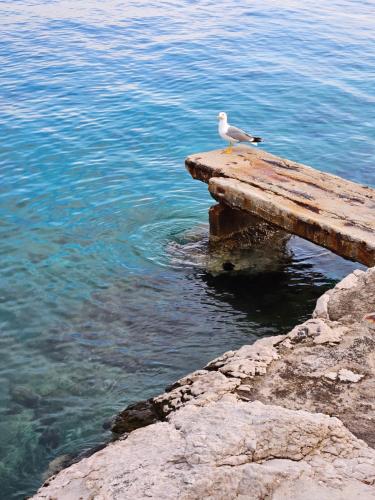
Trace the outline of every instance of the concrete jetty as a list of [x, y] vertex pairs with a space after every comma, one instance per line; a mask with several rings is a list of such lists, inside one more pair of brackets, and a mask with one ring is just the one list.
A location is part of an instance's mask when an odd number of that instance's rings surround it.
[[[192, 155], [186, 159], [185, 164], [192, 177], [207, 183], [210, 193], [220, 204], [249, 213], [263, 221], [273, 225], [276, 229], [282, 229], [289, 233], [297, 235], [329, 249], [338, 255], [369, 266], [375, 265], [375, 189], [367, 187], [289, 160], [278, 157], [259, 149], [245, 146], [238, 146], [229, 154], [224, 154], [221, 149]], [[210, 224], [215, 227], [216, 237], [219, 224], [210, 217]], [[215, 216], [220, 217], [221, 210], [215, 210]]]

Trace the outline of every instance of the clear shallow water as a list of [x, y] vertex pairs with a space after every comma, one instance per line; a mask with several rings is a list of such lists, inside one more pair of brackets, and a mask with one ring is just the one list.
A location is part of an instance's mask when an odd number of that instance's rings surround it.
[[301, 6], [299, 2], [182, 2], [21, 1], [0, 3], [0, 257], [0, 480], [3, 499], [20, 498], [36, 490], [50, 459], [92, 447], [110, 436], [101, 424], [127, 404], [160, 392], [165, 385], [224, 351], [253, 341], [259, 336], [284, 332], [310, 314], [317, 296], [355, 266], [295, 238], [290, 245], [293, 256], [277, 273], [250, 278], [239, 275], [212, 277], [204, 269], [207, 208], [211, 203], [205, 185], [192, 181], [183, 168], [183, 159], [190, 153], [221, 146], [214, 119], [218, 111], [226, 110], [233, 122], [265, 137], [267, 150], [359, 182], [374, 185], [374, 102], [375, 40], [372, 2], [334, 1]]

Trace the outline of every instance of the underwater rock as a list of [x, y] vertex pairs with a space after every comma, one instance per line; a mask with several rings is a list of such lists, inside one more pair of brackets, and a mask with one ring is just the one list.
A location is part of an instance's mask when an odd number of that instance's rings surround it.
[[60, 442], [60, 432], [56, 429], [50, 427], [46, 427], [43, 431], [39, 439], [39, 444], [48, 449], [53, 449], [57, 448]]
[[42, 476], [42, 480], [45, 481], [50, 477], [55, 474], [56, 474], [63, 469], [71, 464], [72, 458], [72, 456], [68, 454], [62, 454], [64, 455], [60, 455], [54, 459], [48, 464], [48, 468], [47, 469]]
[[19, 385], [15, 386], [11, 386], [9, 392], [11, 397], [13, 401], [27, 408], [36, 408], [40, 404], [42, 400], [41, 396], [37, 394], [27, 387]]

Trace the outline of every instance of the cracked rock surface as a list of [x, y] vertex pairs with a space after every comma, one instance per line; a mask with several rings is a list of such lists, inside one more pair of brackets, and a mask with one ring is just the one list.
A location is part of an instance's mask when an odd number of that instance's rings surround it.
[[102, 450], [62, 471], [47, 481], [33, 498], [38, 499], [84, 499], [99, 500], [152, 498], [157, 499], [309, 499], [375, 499], [375, 432], [374, 427], [375, 409], [375, 331], [367, 316], [375, 311], [375, 267], [366, 271], [355, 271], [319, 299], [312, 319], [296, 327], [287, 335], [262, 339], [250, 346], [226, 353], [208, 364], [205, 369], [194, 372], [175, 383], [162, 395], [124, 410], [115, 421], [114, 428], [122, 437]]
[[347, 498], [361, 494], [360, 498], [375, 498], [373, 486], [375, 479], [375, 451], [353, 436], [337, 418], [301, 411], [294, 411], [272, 405], [265, 405], [259, 402], [246, 403], [233, 394], [228, 394], [219, 401], [210, 402], [203, 406], [189, 405], [170, 415], [166, 422], [160, 422], [135, 431], [125, 440], [120, 440], [101, 451], [61, 472], [48, 487], [41, 489], [35, 498], [67, 500], [82, 498], [102, 500], [131, 498], [186, 499], [284, 498], [297, 499], [302, 491], [318, 494], [320, 499]]

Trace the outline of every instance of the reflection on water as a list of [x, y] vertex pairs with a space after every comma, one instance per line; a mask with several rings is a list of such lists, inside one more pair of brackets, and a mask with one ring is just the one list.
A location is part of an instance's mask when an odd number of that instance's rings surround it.
[[271, 273], [234, 272], [212, 275], [207, 272], [207, 211], [211, 202], [205, 185], [192, 181], [182, 165], [187, 154], [222, 146], [217, 134], [215, 115], [224, 109], [235, 122], [266, 138], [266, 150], [363, 183], [374, 184], [372, 165], [374, 154], [374, 113], [372, 4], [365, 1], [317, 2], [307, 5], [292, 1], [218, 2], [158, 1], [43, 1], [5, 0], [1, 3], [0, 86], [0, 469], [1, 499], [19, 499], [35, 491], [50, 460], [82, 451], [110, 438], [103, 423], [126, 405], [160, 392], [166, 385], [224, 351], [254, 341], [257, 337], [285, 332], [310, 314], [318, 296], [355, 266], [294, 237], [288, 245], [288, 252]]

